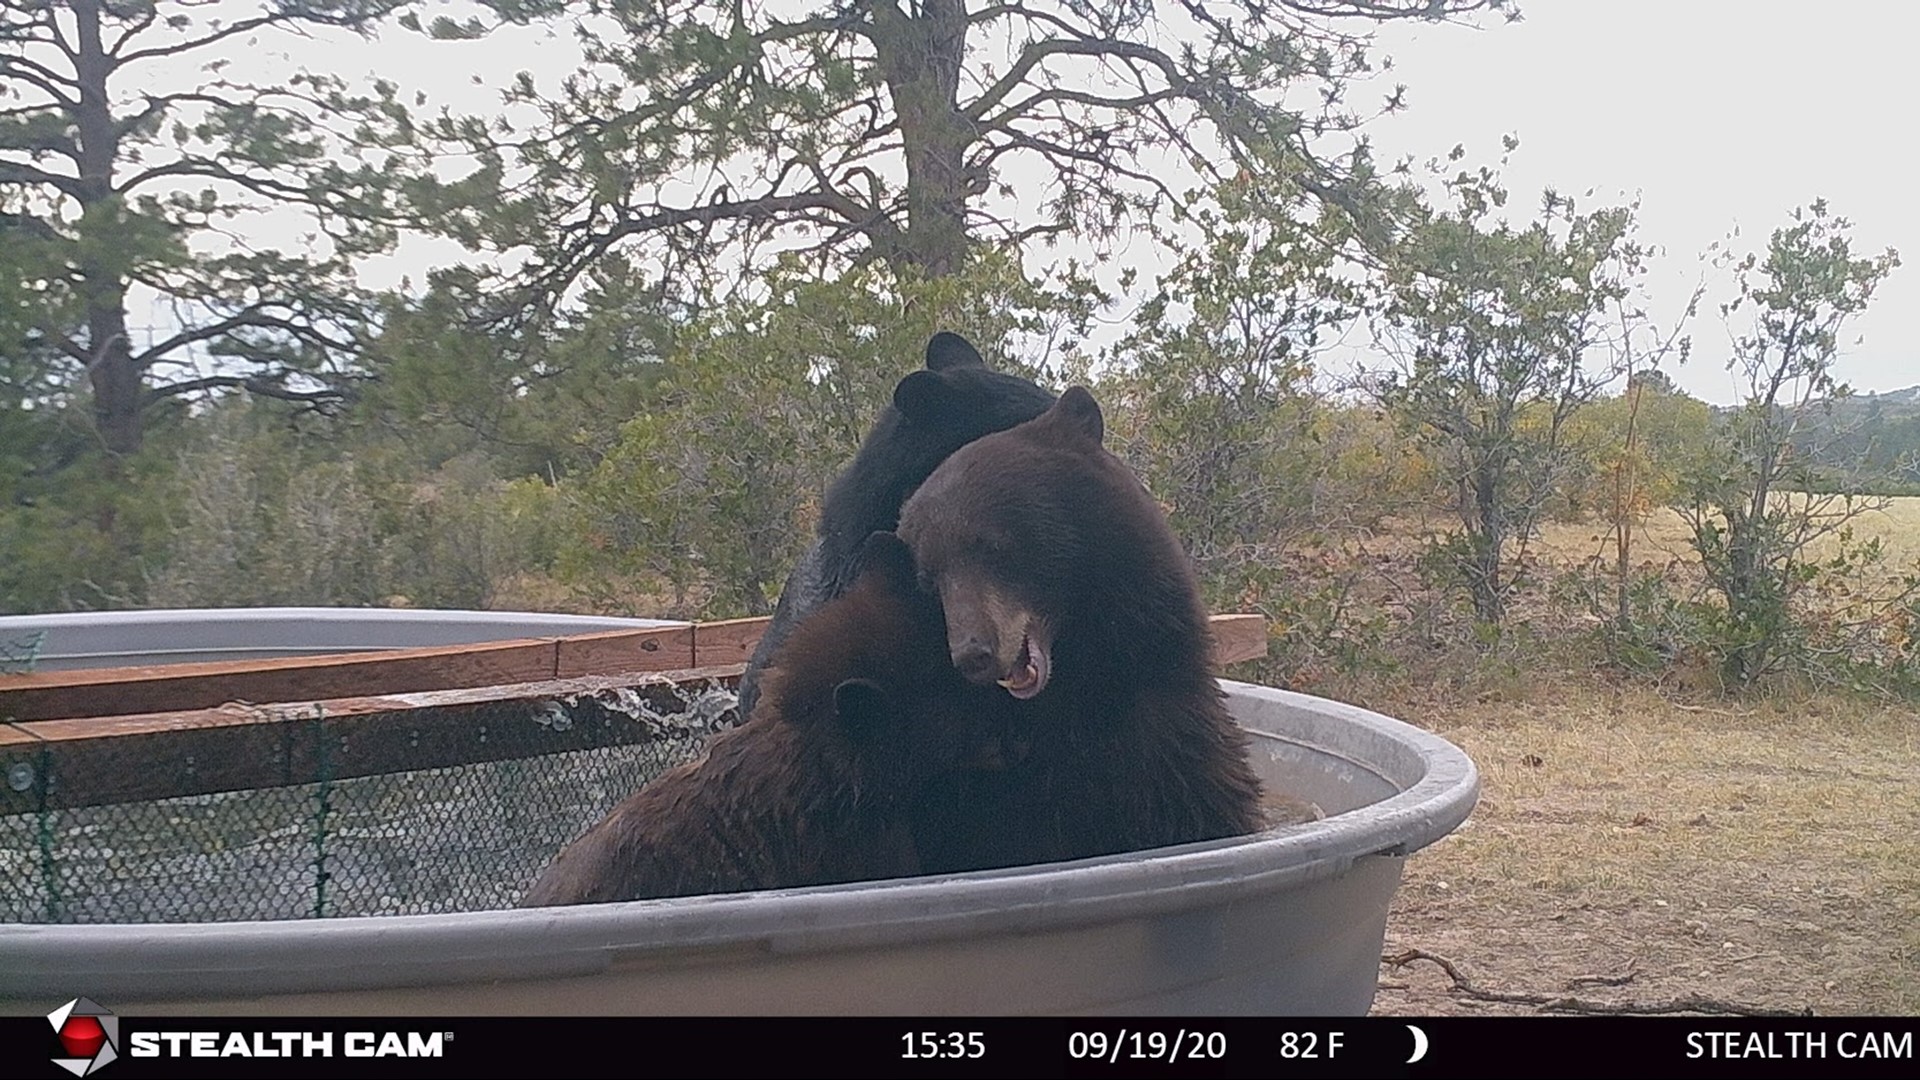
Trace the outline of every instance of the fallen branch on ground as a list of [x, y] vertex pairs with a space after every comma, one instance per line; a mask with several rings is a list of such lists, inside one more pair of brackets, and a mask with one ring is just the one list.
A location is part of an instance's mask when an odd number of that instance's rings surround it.
[[1747, 719], [1757, 714], [1751, 710], [1742, 711], [1713, 708], [1677, 702], [1670, 702], [1673, 708], [1682, 711], [1697, 713], [1705, 713], [1739, 719]]
[[[1382, 956], [1382, 963], [1398, 969], [1422, 960], [1435, 964], [1451, 978], [1454, 993], [1477, 1000], [1529, 1006], [1548, 1012], [1600, 1015], [1642, 1015], [1697, 1014], [1743, 1016], [1811, 1016], [1811, 1008], [1792, 1010], [1723, 1000], [1696, 994], [1689, 994], [1664, 1001], [1611, 1003], [1570, 996], [1486, 990], [1474, 985], [1451, 960], [1421, 949], [1411, 948]], [[1570, 982], [1592, 981], [1605, 983], [1608, 977], [1588, 977]], [[1622, 983], [1632, 978], [1630, 974], [1618, 978]]]

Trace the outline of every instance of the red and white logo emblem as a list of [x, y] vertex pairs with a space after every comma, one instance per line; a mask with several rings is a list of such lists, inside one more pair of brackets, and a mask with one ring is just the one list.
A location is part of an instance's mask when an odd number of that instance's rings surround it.
[[87, 1076], [118, 1058], [119, 1019], [108, 1010], [89, 999], [83, 997], [70, 1001], [47, 1015], [68, 1057], [52, 1059], [54, 1063], [78, 1076]]

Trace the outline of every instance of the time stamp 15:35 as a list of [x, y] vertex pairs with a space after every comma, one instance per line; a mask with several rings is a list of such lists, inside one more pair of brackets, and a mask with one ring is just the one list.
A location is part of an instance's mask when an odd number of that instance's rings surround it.
[[[1122, 1028], [1118, 1031], [1075, 1031], [1068, 1034], [1066, 1049], [1069, 1059], [1118, 1061], [1125, 1060], [1166, 1062], [1220, 1060], [1227, 1055], [1227, 1037], [1223, 1031], [1189, 1030], [1167, 1031]], [[909, 1060], [977, 1060], [985, 1058], [987, 1049], [984, 1032], [920, 1032], [903, 1033], [901, 1058]], [[1345, 1041], [1341, 1033], [1286, 1032], [1276, 1049], [1281, 1058], [1315, 1058], [1336, 1056]]]

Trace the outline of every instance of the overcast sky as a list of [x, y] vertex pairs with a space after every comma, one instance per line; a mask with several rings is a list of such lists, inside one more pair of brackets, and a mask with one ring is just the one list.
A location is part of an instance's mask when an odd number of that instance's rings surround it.
[[[1853, 221], [1856, 255], [1896, 247], [1908, 262], [1888, 279], [1844, 343], [1837, 373], [1858, 391], [1887, 391], [1920, 383], [1920, 143], [1914, 106], [1920, 105], [1920, 5], [1902, 0], [1831, 0], [1821, 4], [1752, 0], [1521, 0], [1524, 22], [1475, 30], [1449, 26], [1392, 27], [1380, 35], [1409, 91], [1410, 110], [1372, 125], [1382, 156], [1410, 153], [1424, 157], [1465, 141], [1473, 160], [1494, 160], [1503, 132], [1522, 140], [1505, 173], [1515, 196], [1551, 186], [1575, 196], [1595, 187], [1595, 202], [1641, 198], [1642, 235], [1667, 251], [1654, 273], [1655, 314], [1678, 315], [1704, 267], [1698, 256], [1737, 227], [1740, 250], [1759, 250], [1794, 207], [1824, 196], [1836, 213]], [[1712, 402], [1729, 403], [1737, 394], [1726, 365], [1728, 333], [1716, 309], [1733, 292], [1730, 278], [1710, 276], [1708, 299], [1694, 325], [1695, 357], [1675, 374], [1680, 385]]]
[[[1407, 155], [1426, 160], [1463, 142], [1469, 164], [1496, 162], [1505, 133], [1521, 140], [1504, 173], [1517, 214], [1532, 214], [1543, 186], [1578, 196], [1589, 206], [1641, 197], [1642, 238], [1664, 249], [1650, 282], [1655, 317], [1675, 318], [1705, 270], [1708, 297], [1692, 327], [1695, 359], [1674, 374], [1683, 388], [1716, 404], [1738, 396], [1726, 366], [1728, 333], [1716, 306], [1731, 296], [1732, 281], [1701, 262], [1702, 252], [1737, 228], [1739, 250], [1758, 250], [1794, 208], [1821, 196], [1854, 224], [1857, 254], [1895, 246], [1915, 264], [1896, 271], [1848, 335], [1837, 373], [1859, 391], [1885, 391], [1920, 384], [1920, 197], [1916, 197], [1913, 105], [1920, 102], [1920, 66], [1912, 57], [1920, 32], [1920, 4], [1896, 0], [1833, 0], [1819, 4], [1747, 0], [1521, 0], [1525, 21], [1476, 29], [1452, 25], [1395, 24], [1380, 31], [1380, 43], [1396, 64], [1377, 89], [1382, 96], [1396, 80], [1407, 84], [1409, 109], [1369, 127], [1383, 161]], [[335, 41], [292, 44], [288, 60], [350, 76], [377, 71], [460, 109], [487, 109], [498, 99], [471, 83], [475, 71], [496, 88], [516, 69], [530, 69], [549, 87], [571, 67], [574, 53], [564, 34], [519, 32], [476, 44], [428, 44], [395, 29], [373, 46]], [[413, 239], [375, 271], [368, 283], [388, 286], [404, 274], [419, 284], [427, 267], [456, 254], [448, 245]]]

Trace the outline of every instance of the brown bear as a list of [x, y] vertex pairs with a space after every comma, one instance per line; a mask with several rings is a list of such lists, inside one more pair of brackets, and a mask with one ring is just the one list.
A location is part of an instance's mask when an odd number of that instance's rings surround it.
[[859, 552], [853, 586], [797, 624], [764, 673], [762, 705], [748, 722], [715, 738], [704, 760], [668, 771], [617, 807], [604, 820], [560, 853], [520, 904], [534, 907], [759, 890], [910, 876], [920, 872], [908, 815], [911, 796], [928, 778], [950, 769], [993, 769], [1003, 764], [1010, 698], [995, 688], [969, 685], [951, 666], [938, 599], [917, 589], [911, 553], [895, 535], [875, 533]]
[[1022, 761], [1005, 772], [945, 775], [923, 791], [914, 808], [915, 841], [926, 872], [951, 872], [1082, 858], [1244, 834], [1264, 827], [1261, 786], [1247, 759], [1247, 740], [1225, 710], [1223, 694], [1210, 671], [1210, 630], [1192, 566], [1161, 510], [1131, 469], [1102, 447], [1102, 411], [1086, 389], [1075, 386], [1041, 417], [970, 443], [950, 456], [903, 506], [898, 535], [912, 547], [924, 588], [939, 593], [954, 667], [976, 685], [1001, 687], [1030, 746]]
[[928, 340], [924, 369], [910, 373], [897, 384], [890, 404], [883, 408], [851, 462], [826, 491], [816, 539], [788, 576], [774, 612], [740, 681], [738, 715], [748, 719], [757, 705], [759, 675], [794, 624], [819, 605], [840, 594], [851, 583], [854, 556], [870, 533], [895, 529], [901, 504], [949, 453], [977, 437], [1038, 417], [1054, 404], [1054, 395], [1020, 376], [991, 370], [972, 344], [957, 334], [941, 331]]

